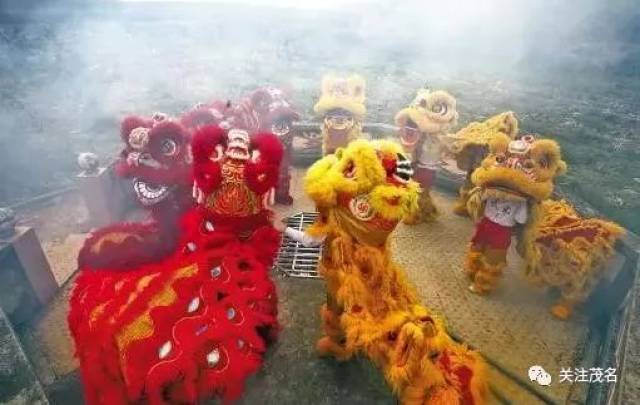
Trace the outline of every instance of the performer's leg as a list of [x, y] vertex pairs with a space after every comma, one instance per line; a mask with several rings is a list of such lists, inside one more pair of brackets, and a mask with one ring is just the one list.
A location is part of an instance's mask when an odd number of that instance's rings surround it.
[[280, 171], [279, 178], [275, 196], [276, 203], [286, 205], [293, 205], [293, 198], [290, 194], [290, 182], [291, 176], [289, 172], [289, 167], [282, 165]]
[[565, 298], [560, 298], [556, 303], [549, 311], [557, 318], [562, 320], [566, 320], [570, 317], [573, 312], [574, 308], [576, 304], [573, 300]]
[[471, 243], [467, 252], [465, 259], [464, 267], [464, 271], [471, 281], [473, 281], [477, 272], [478, 272], [481, 267], [482, 263], [482, 251], [480, 246]]
[[327, 303], [321, 307], [321, 318], [323, 330], [325, 335], [318, 340], [316, 344], [316, 349], [319, 355], [324, 356], [334, 356], [337, 360], [342, 361], [346, 360], [352, 356], [345, 348], [345, 337], [344, 332], [340, 324], [340, 316], [342, 312], [334, 298], [327, 294]]
[[469, 288], [469, 290], [477, 294], [485, 294], [494, 290], [498, 283], [503, 271], [506, 266], [507, 262], [506, 263], [507, 250], [498, 248], [486, 248], [482, 250], [480, 257], [477, 260], [478, 266], [473, 277], [473, 281]]
[[276, 203], [286, 205], [290, 205], [293, 203], [293, 199], [290, 193], [290, 182], [291, 176], [290, 172], [292, 152], [292, 146], [285, 143], [285, 149], [280, 166], [279, 172], [278, 185], [276, 189], [275, 198]]
[[422, 222], [431, 222], [435, 220], [438, 214], [438, 210], [433, 202], [430, 192], [431, 188], [435, 181], [436, 171], [425, 167], [417, 167], [415, 172], [414, 179], [419, 183], [422, 190], [419, 199], [419, 209], [416, 215], [412, 215], [404, 218], [403, 222], [409, 225], [413, 225]]
[[463, 216], [469, 216], [469, 213], [467, 209], [467, 204], [469, 193], [473, 186], [469, 179], [466, 179], [462, 186], [460, 187], [459, 192], [459, 196], [455, 203], [453, 211], [456, 215]]
[[556, 317], [562, 320], [570, 318], [574, 310], [575, 306], [585, 301], [591, 294], [597, 283], [594, 279], [590, 280], [586, 280], [578, 275], [575, 279], [571, 280], [560, 289], [561, 297], [549, 311]]

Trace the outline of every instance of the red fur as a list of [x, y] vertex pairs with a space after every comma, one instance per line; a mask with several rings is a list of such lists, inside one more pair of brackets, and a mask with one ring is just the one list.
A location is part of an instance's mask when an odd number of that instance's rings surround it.
[[[122, 223], [102, 228], [90, 234], [80, 250], [78, 258], [78, 264], [80, 268], [100, 269], [127, 270], [148, 262], [161, 259], [171, 253], [175, 242], [174, 237], [162, 237], [158, 225], [154, 223], [145, 224], [129, 223]], [[129, 234], [124, 241], [116, 244], [110, 241], [101, 242], [114, 233], [123, 234]], [[92, 252], [98, 242], [103, 245], [97, 254]]]
[[262, 132], [255, 135], [251, 138], [251, 149], [258, 150], [260, 153], [260, 159], [269, 164], [279, 165], [282, 159], [283, 153], [283, 147], [277, 136], [269, 132]]
[[[71, 296], [68, 323], [75, 342], [88, 404], [165, 403], [193, 403], [212, 396], [221, 396], [225, 404], [241, 396], [246, 378], [260, 367], [267, 342], [278, 334], [276, 289], [269, 277], [269, 270], [279, 246], [280, 235], [270, 224], [270, 212], [265, 210], [247, 217], [214, 215], [204, 207], [195, 207], [185, 212], [169, 209], [173, 194], [162, 209], [154, 208], [155, 224], [120, 224], [97, 231], [88, 238], [79, 255], [81, 271]], [[209, 159], [216, 145], [226, 143], [226, 132], [214, 126], [199, 128], [193, 137], [194, 178], [204, 193], [214, 192], [222, 180], [220, 166]], [[273, 135], [259, 135], [252, 145], [261, 151], [261, 159], [244, 167], [248, 185], [260, 190], [274, 182], [283, 150]], [[118, 347], [117, 336], [144, 312], [151, 318], [151, 332], [123, 347]], [[184, 138], [186, 133], [179, 124], [164, 120], [153, 127], [148, 148], [152, 154], [160, 149], [154, 142], [169, 137]], [[221, 349], [221, 368], [212, 368], [206, 361], [206, 356], [215, 346]], [[173, 290], [175, 300], [168, 305], [148, 306], [155, 298], [168, 290]], [[153, 175], [144, 171], [121, 163], [123, 175]], [[176, 280], [177, 271], [195, 265], [198, 272]], [[131, 235], [119, 243], [108, 242], [107, 237], [115, 232]], [[171, 351], [162, 359], [158, 356], [159, 350], [168, 340], [172, 343]], [[197, 309], [187, 312], [195, 298], [199, 299]], [[99, 242], [104, 244], [98, 254], [91, 251]], [[150, 275], [150, 281], [143, 286], [139, 281]], [[235, 318], [228, 319], [230, 307], [235, 311]]]
[[180, 121], [183, 126], [191, 130], [196, 130], [202, 126], [213, 125], [219, 125], [221, 121], [220, 117], [216, 116], [212, 111], [211, 107], [204, 105], [206, 106], [199, 106], [193, 109], [186, 112], [180, 117]]
[[128, 145], [128, 140], [130, 132], [134, 129], [139, 127], [143, 127], [150, 128], [154, 125], [152, 120], [137, 116], [127, 116], [122, 120], [120, 131], [120, 135], [123, 141]]
[[[248, 110], [253, 110], [258, 120], [256, 127], [250, 129], [264, 131], [271, 131], [274, 123], [280, 120], [285, 120], [291, 123], [300, 119], [300, 116], [289, 102], [288, 92], [282, 89], [266, 88], [258, 88], [243, 102], [248, 104]], [[289, 133], [278, 138], [284, 147], [284, 155], [280, 167], [279, 177], [275, 196], [276, 202], [288, 205], [293, 204], [293, 199], [290, 194], [290, 177], [289, 168], [292, 156], [293, 129]], [[271, 94], [274, 91], [281, 91], [280, 95], [275, 97]]]
[[199, 188], [204, 192], [208, 194], [212, 193], [215, 188], [218, 187], [222, 179], [222, 173], [220, 164], [210, 161], [199, 161], [194, 163], [193, 174], [194, 180]]
[[245, 176], [248, 186], [255, 192], [259, 194], [265, 193], [277, 185], [279, 173], [279, 166], [282, 159], [283, 151], [282, 145], [275, 135], [268, 133], [260, 133], [253, 137], [251, 143], [252, 149], [256, 149], [260, 152], [260, 156], [257, 162], [248, 162], [245, 167]]
[[[162, 260], [140, 265], [130, 272], [118, 273], [116, 269], [99, 272], [83, 270], [72, 293], [69, 323], [76, 345], [86, 392], [86, 399], [89, 404], [121, 404], [135, 402], [145, 399], [150, 403], [196, 402], [200, 399], [217, 395], [227, 404], [241, 396], [246, 378], [260, 367], [266, 344], [264, 339], [276, 337], [278, 329], [275, 287], [269, 277], [269, 269], [278, 247], [279, 233], [269, 226], [257, 228], [248, 240], [240, 241], [234, 232], [225, 232], [222, 223], [226, 220], [247, 229], [263, 220], [253, 218], [242, 224], [239, 219], [209, 217], [205, 208], [196, 208], [183, 215], [180, 227], [181, 240], [173, 254]], [[171, 305], [157, 306], [150, 313], [154, 327], [152, 335], [134, 342], [123, 351], [118, 350], [113, 337], [146, 310], [151, 299], [166, 288], [173, 288], [177, 298]], [[215, 344], [223, 348], [226, 365], [222, 370], [212, 370], [206, 363], [206, 355]], [[193, 264], [198, 266], [197, 274], [166, 285], [177, 270]], [[168, 357], [159, 360], [158, 349], [168, 340], [172, 340], [172, 349]], [[185, 310], [195, 297], [201, 298], [200, 306], [190, 315]], [[138, 281], [149, 274], [156, 276], [141, 292]], [[88, 319], [99, 304], [104, 306], [100, 316], [94, 317], [90, 327]], [[202, 225], [209, 219], [218, 222], [212, 232]], [[232, 306], [236, 312], [237, 321], [227, 319], [227, 311]], [[219, 265], [223, 271], [219, 278], [214, 278], [210, 270]], [[185, 248], [189, 240], [198, 247], [192, 252]], [[204, 325], [212, 325], [200, 334], [194, 333]], [[267, 337], [257, 333], [260, 328], [267, 328]], [[244, 342], [241, 348], [238, 342], [239, 338]], [[136, 290], [133, 302], [129, 299]]]
[[216, 146], [219, 145], [226, 146], [226, 139], [227, 131], [217, 126], [209, 125], [201, 128], [196, 131], [193, 136], [191, 145], [194, 162], [200, 162], [207, 161], [214, 154]]
[[[126, 144], [121, 154], [120, 160], [116, 163], [116, 172], [119, 176], [131, 178], [135, 177], [151, 183], [169, 185], [180, 184], [184, 185], [192, 183], [191, 169], [187, 159], [190, 137], [188, 131], [176, 121], [166, 120], [156, 123], [150, 121], [143, 125], [150, 128], [148, 145], [142, 152], [148, 153], [157, 161], [166, 166], [160, 169], [142, 165], [130, 165], [127, 161], [127, 156], [134, 151], [128, 144], [128, 131], [141, 125], [142, 119], [138, 117], [126, 117], [122, 124], [124, 140]], [[172, 156], [165, 156], [161, 150], [162, 143], [168, 139], [174, 140], [178, 147], [178, 153]]]

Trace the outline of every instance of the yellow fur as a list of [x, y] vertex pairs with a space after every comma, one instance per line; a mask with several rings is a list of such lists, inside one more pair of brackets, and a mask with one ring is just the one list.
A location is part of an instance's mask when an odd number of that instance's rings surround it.
[[[420, 89], [411, 105], [401, 110], [396, 114], [395, 119], [396, 125], [400, 126], [404, 126], [408, 118], [415, 123], [420, 131], [427, 134], [445, 134], [451, 127], [456, 125], [458, 116], [455, 98], [448, 93], [440, 90], [431, 92], [425, 89]], [[442, 110], [436, 112], [436, 108], [441, 108]]]
[[450, 134], [443, 138], [443, 142], [448, 150], [455, 157], [458, 168], [467, 172], [467, 178], [459, 192], [459, 197], [454, 210], [457, 215], [466, 216], [470, 214], [467, 210], [467, 200], [469, 196], [469, 192], [472, 188], [470, 176], [487, 154], [489, 144], [497, 134], [503, 134], [512, 139], [516, 138], [518, 131], [518, 121], [513, 112], [508, 111], [489, 118], [482, 122], [473, 122], [454, 134]]
[[314, 111], [319, 115], [324, 115], [330, 110], [339, 108], [344, 109], [352, 113], [358, 120], [362, 120], [366, 114], [365, 99], [365, 90], [366, 84], [364, 78], [359, 75], [354, 74], [344, 78], [332, 74], [328, 74], [323, 77], [321, 87], [322, 93], [319, 100], [314, 107]]
[[[438, 404], [467, 392], [478, 405], [486, 401], [486, 376], [483, 363], [477, 354], [454, 342], [448, 335], [442, 320], [420, 303], [414, 287], [407, 279], [401, 267], [392, 260], [388, 238], [398, 221], [417, 210], [418, 186], [413, 181], [405, 185], [390, 184], [380, 158], [395, 156], [400, 152], [399, 145], [389, 142], [371, 142], [360, 140], [354, 142], [335, 155], [323, 158], [311, 167], [305, 179], [305, 189], [320, 208], [320, 220], [312, 226], [311, 233], [326, 235], [326, 240], [320, 271], [326, 281], [328, 301], [322, 310], [323, 327], [325, 334], [316, 345], [321, 355], [333, 355], [339, 360], [345, 360], [356, 354], [366, 355], [380, 368], [392, 389], [403, 403]], [[355, 196], [364, 197], [376, 214], [372, 218], [365, 216], [359, 219], [344, 204]], [[383, 243], [368, 243], [366, 238], [356, 232], [361, 227], [384, 235]], [[455, 371], [463, 368], [470, 370], [474, 378], [467, 385], [457, 381]], [[349, 179], [344, 176], [345, 170], [353, 164], [355, 176]], [[451, 362], [451, 369], [444, 366], [445, 360]], [[360, 222], [356, 225], [351, 224], [354, 219]]]
[[[398, 112], [395, 117], [395, 122], [399, 129], [399, 136], [406, 153], [411, 155], [415, 167], [422, 162], [439, 160], [441, 151], [440, 138], [445, 136], [448, 130], [456, 124], [458, 116], [455, 98], [445, 91], [430, 91], [426, 89], [420, 89], [412, 103]], [[411, 225], [426, 222], [433, 222], [437, 216], [438, 211], [431, 197], [429, 180], [425, 177], [421, 184], [422, 192], [419, 198], [419, 209], [416, 214], [405, 218], [404, 223]], [[407, 128], [414, 128], [413, 124], [417, 127], [417, 133]]]
[[[524, 231], [520, 247], [527, 261], [526, 273], [534, 284], [550, 286], [559, 288], [561, 293], [561, 305], [567, 312], [565, 317], [569, 316], [574, 306], [585, 301], [598, 283], [605, 275], [608, 268], [608, 262], [614, 253], [615, 242], [624, 234], [624, 229], [615, 223], [595, 218], [583, 218], [565, 201], [546, 200], [531, 209], [531, 218]], [[573, 234], [573, 238], [563, 238], [562, 236], [569, 233]]]
[[[362, 137], [362, 122], [366, 113], [365, 100], [365, 81], [360, 75], [351, 75], [347, 77], [339, 77], [332, 74], [323, 76], [321, 88], [322, 93], [318, 101], [314, 107], [314, 111], [324, 119], [321, 125], [322, 145], [323, 156], [332, 153], [335, 148], [347, 146], [352, 141]], [[326, 114], [332, 110], [341, 109], [350, 113], [353, 117], [352, 126], [347, 129], [342, 129], [338, 130], [334, 128], [324, 120]]]
[[[559, 288], [562, 298], [552, 309], [553, 314], [562, 319], [568, 318], [576, 305], [584, 302], [607, 271], [608, 262], [614, 253], [614, 243], [625, 231], [615, 223], [595, 218], [582, 218], [566, 201], [554, 201], [549, 199], [553, 191], [553, 178], [566, 172], [566, 165], [561, 156], [560, 148], [556, 142], [548, 139], [534, 140], [525, 158], [531, 164], [533, 176], [528, 176], [522, 171], [498, 163], [497, 158], [507, 153], [510, 137], [499, 134], [491, 140], [489, 154], [471, 177], [476, 188], [470, 192], [467, 207], [473, 218], [481, 218], [484, 210], [483, 200], [487, 197], [527, 199], [529, 203], [529, 214], [518, 244], [518, 249], [526, 263], [526, 274], [533, 284]], [[479, 258], [477, 252], [469, 251], [464, 271], [474, 277], [475, 283], [472, 287], [480, 293], [488, 292], [496, 285], [504, 264], [487, 262], [489, 252], [482, 252]]]

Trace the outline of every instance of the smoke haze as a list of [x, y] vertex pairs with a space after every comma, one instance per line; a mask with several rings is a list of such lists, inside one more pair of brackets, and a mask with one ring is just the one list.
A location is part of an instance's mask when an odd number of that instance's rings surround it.
[[[118, 122], [127, 113], [148, 114], [157, 110], [176, 115], [201, 100], [235, 99], [248, 90], [267, 83], [289, 88], [306, 120], [313, 119], [311, 108], [318, 94], [320, 78], [326, 71], [359, 72], [366, 77], [370, 121], [389, 122], [396, 111], [410, 100], [419, 86], [447, 89], [458, 98], [462, 125], [508, 109], [516, 111], [525, 130], [549, 134], [560, 140], [570, 165], [570, 174], [562, 181], [563, 188], [637, 230], [640, 224], [631, 214], [640, 200], [639, 100], [640, 60], [640, 11], [635, 1], [494, 0], [490, 1], [374, 1], [362, 0], [318, 2], [249, 0], [238, 2], [210, 2], [22, 1], [0, 1], [0, 205], [16, 202], [70, 182], [75, 171], [75, 153], [93, 150], [106, 162], [115, 155], [119, 145]], [[589, 179], [591, 187], [582, 186]]]

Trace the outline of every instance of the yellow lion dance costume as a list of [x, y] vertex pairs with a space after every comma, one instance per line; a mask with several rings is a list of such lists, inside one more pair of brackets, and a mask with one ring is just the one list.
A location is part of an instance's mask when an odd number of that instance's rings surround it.
[[314, 107], [315, 113], [322, 117], [321, 131], [322, 135], [322, 147], [323, 155], [334, 153], [339, 147], [344, 147], [350, 142], [362, 136], [362, 122], [366, 113], [365, 100], [365, 81], [360, 75], [351, 75], [345, 78], [332, 75], [325, 75], [322, 80], [320, 98]]
[[473, 187], [471, 180], [471, 175], [488, 153], [489, 144], [497, 135], [502, 134], [506, 135], [511, 139], [515, 139], [518, 132], [518, 120], [513, 112], [507, 111], [489, 118], [482, 122], [473, 122], [464, 128], [453, 134], [449, 134], [444, 138], [444, 142], [449, 152], [453, 153], [458, 168], [466, 172], [466, 176], [465, 181], [459, 190], [459, 197], [453, 209], [456, 214], [462, 216], [468, 216], [467, 205], [469, 193]]
[[437, 215], [437, 209], [432, 200], [430, 190], [433, 185], [441, 159], [442, 149], [441, 138], [445, 136], [451, 127], [456, 125], [458, 117], [455, 98], [445, 91], [430, 91], [426, 89], [420, 89], [412, 103], [398, 112], [395, 117], [395, 123], [399, 127], [398, 136], [401, 144], [405, 152], [411, 155], [415, 172], [414, 179], [419, 183], [422, 190], [419, 200], [420, 209], [413, 215], [405, 219], [405, 223], [410, 224], [433, 221]]
[[383, 372], [386, 379], [403, 404], [482, 404], [486, 401], [487, 389], [485, 365], [479, 354], [453, 341], [446, 331], [442, 321], [421, 304], [414, 288], [407, 280], [402, 270], [391, 257], [389, 236], [400, 220], [417, 209], [419, 186], [411, 180], [410, 162], [402, 153], [400, 147], [392, 142], [358, 140], [316, 162], [308, 171], [305, 181], [305, 191], [314, 200], [320, 213], [319, 220], [306, 232], [314, 238], [323, 238], [325, 247], [320, 270], [327, 283], [327, 302], [320, 311], [325, 335], [317, 343], [318, 352], [344, 361], [356, 354], [366, 354]]
[[472, 281], [471, 290], [480, 294], [489, 292], [494, 289], [503, 270], [507, 266], [506, 257], [512, 226], [523, 225], [517, 248], [526, 263], [526, 274], [535, 284], [559, 288], [562, 297], [551, 309], [552, 314], [561, 319], [568, 319], [576, 305], [585, 301], [605, 274], [608, 261], [613, 254], [615, 241], [624, 233], [624, 229], [614, 223], [594, 218], [582, 219], [567, 202], [547, 199], [552, 195], [554, 177], [566, 172], [566, 164], [561, 158], [560, 148], [556, 142], [548, 139], [537, 140], [531, 135], [527, 135], [518, 140], [512, 140], [506, 135], [497, 135], [491, 142], [488, 156], [483, 160], [481, 166], [472, 173], [471, 180], [476, 187], [471, 193], [467, 206], [472, 216], [479, 220], [467, 254], [465, 270]]

